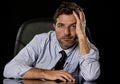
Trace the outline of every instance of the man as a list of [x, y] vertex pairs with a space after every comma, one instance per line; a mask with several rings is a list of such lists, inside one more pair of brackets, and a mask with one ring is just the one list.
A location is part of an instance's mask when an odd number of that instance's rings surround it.
[[[42, 78], [50, 80], [72, 81], [74, 82], [75, 80], [72, 75], [78, 75], [82, 76], [85, 80], [89, 81], [94, 80], [98, 78], [100, 74], [99, 54], [99, 53], [97, 48], [89, 41], [85, 33], [86, 23], [86, 21], [84, 13], [82, 8], [75, 3], [71, 2], [63, 2], [58, 8], [55, 13], [54, 18], [54, 24], [53, 24], [55, 31], [50, 31], [47, 33], [40, 34], [35, 36], [28, 45], [24, 47], [8, 64], [6, 64], [4, 71], [4, 77], [9, 78], [14, 78], [33, 79], [37, 79]], [[61, 53], [58, 53], [62, 50], [64, 50], [66, 52], [67, 56], [65, 63], [62, 70], [56, 70], [56, 67], [57, 63], [61, 57]]]

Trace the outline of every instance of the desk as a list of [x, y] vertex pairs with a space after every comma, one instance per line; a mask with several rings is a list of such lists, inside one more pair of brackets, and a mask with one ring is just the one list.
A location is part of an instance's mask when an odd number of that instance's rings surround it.
[[[72, 84], [74, 83], [65, 82], [51, 81], [41, 79], [37, 80], [39, 79], [32, 80], [28, 79], [30, 80], [26, 79], [22, 80], [23, 79], [19, 80], [21, 79], [3, 79], [3, 84]], [[89, 82], [88, 81], [84, 81], [83, 78], [77, 76], [75, 77], [76, 81], [75, 84], [99, 84], [95, 81]]]

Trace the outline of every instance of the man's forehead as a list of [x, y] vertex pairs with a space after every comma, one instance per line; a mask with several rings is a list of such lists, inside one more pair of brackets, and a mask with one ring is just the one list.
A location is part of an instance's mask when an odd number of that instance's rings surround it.
[[55, 20], [57, 20], [56, 24], [75, 24], [76, 23], [76, 19], [75, 19], [74, 15], [70, 14], [72, 15], [61, 15]]

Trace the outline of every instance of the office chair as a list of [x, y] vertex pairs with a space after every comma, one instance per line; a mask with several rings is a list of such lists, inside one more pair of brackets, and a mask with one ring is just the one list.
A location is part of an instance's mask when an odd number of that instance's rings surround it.
[[[28, 43], [31, 39], [32, 41], [32, 37], [33, 38], [35, 34], [39, 34], [44, 32], [48, 32], [49, 30], [53, 30], [53, 22], [52, 18], [39, 18], [37, 19], [32, 19], [23, 23], [19, 29], [17, 35], [15, 43], [14, 52], [14, 56]], [[86, 33], [89, 39], [91, 40], [92, 39], [90, 33], [89, 28], [86, 28]]]
[[25, 22], [21, 25], [18, 31], [15, 43], [14, 52], [14, 56], [27, 44], [31, 39], [32, 41], [32, 37], [33, 38], [35, 34], [39, 34], [44, 32], [48, 32], [49, 30], [53, 30], [53, 23], [51, 22], [53, 22], [52, 18], [36, 18], [38, 19], [34, 18], [36, 19], [32, 19]]

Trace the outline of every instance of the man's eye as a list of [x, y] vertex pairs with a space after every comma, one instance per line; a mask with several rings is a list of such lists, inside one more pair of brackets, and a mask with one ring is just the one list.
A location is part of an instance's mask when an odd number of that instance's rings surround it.
[[64, 28], [64, 26], [65, 25], [62, 24], [58, 25], [58, 28]]
[[71, 25], [70, 28], [75, 29], [76, 27], [76, 25]]

